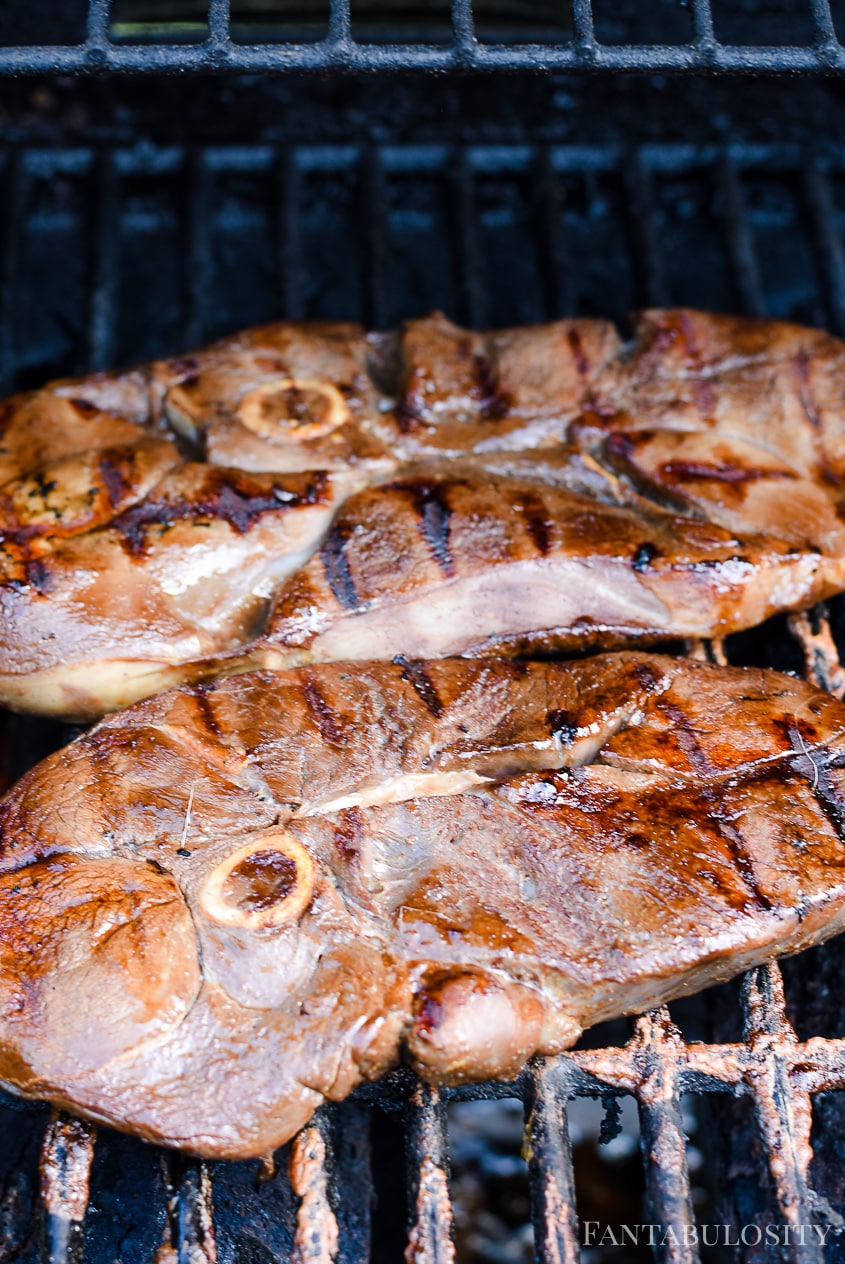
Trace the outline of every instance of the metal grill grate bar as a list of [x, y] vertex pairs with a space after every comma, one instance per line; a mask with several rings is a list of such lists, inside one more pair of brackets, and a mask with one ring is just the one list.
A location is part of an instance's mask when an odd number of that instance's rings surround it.
[[832, 314], [831, 329], [840, 335], [845, 334], [845, 251], [841, 237], [836, 228], [834, 200], [829, 175], [814, 162], [807, 167], [805, 180], [807, 197], [813, 222], [814, 238], [818, 245], [823, 285], [829, 296], [828, 302]]
[[692, 1230], [695, 1223], [692, 1205], [685, 1139], [677, 1086], [678, 1055], [683, 1047], [683, 1038], [664, 1007], [637, 1020], [636, 1040], [640, 1041], [642, 1070], [638, 1095], [642, 1153], [645, 1172], [645, 1222], [665, 1226], [664, 1239], [655, 1248], [655, 1259], [664, 1264], [697, 1264], [699, 1253]]
[[406, 1113], [406, 1133], [409, 1203], [411, 1220], [405, 1257], [407, 1264], [454, 1264], [455, 1252], [452, 1238], [453, 1220], [448, 1181], [448, 1147], [444, 1109], [439, 1089], [419, 1081], [410, 1093]]
[[107, 54], [110, 44], [110, 14], [111, 0], [89, 0], [87, 27], [87, 48], [95, 63], [98, 58], [102, 60], [103, 54]]
[[663, 306], [669, 304], [668, 292], [660, 249], [655, 214], [653, 182], [653, 173], [643, 159], [642, 153], [638, 152], [632, 157], [626, 172], [636, 239], [635, 256], [643, 270], [643, 289], [648, 305]]
[[230, 47], [230, 0], [209, 0], [208, 21], [210, 46], [216, 50], [220, 50], [226, 53]]
[[298, 1202], [291, 1264], [328, 1264], [335, 1259], [338, 1247], [338, 1230], [337, 1219], [329, 1201], [329, 1180], [328, 1169], [331, 1152], [331, 1143], [329, 1125], [324, 1111], [317, 1114], [309, 1125], [298, 1134], [291, 1143], [289, 1167], [290, 1183]]
[[445, 45], [429, 42], [362, 43], [354, 39], [349, 0], [331, 0], [327, 36], [313, 44], [285, 38], [281, 28], [275, 41], [252, 43], [232, 39], [230, 0], [208, 0], [207, 39], [191, 46], [164, 38], [156, 27], [148, 41], [136, 43], [113, 38], [109, 0], [88, 0], [86, 39], [77, 45], [0, 46], [0, 74], [103, 73], [149, 74], [229, 70], [239, 72], [265, 71], [280, 74], [302, 71], [381, 71], [407, 69], [430, 71], [586, 71], [694, 74], [704, 72], [734, 75], [780, 74], [845, 74], [845, 49], [837, 40], [828, 0], [811, 0], [813, 40], [769, 47], [720, 44], [715, 38], [709, 0], [692, 0], [693, 38], [689, 43], [634, 42], [625, 44], [602, 44], [596, 41], [592, 0], [572, 0], [573, 38], [536, 42], [529, 31], [515, 31], [511, 40], [486, 43], [478, 38], [471, 0], [451, 0], [452, 43]]
[[479, 219], [476, 206], [475, 187], [475, 174], [468, 152], [463, 148], [456, 157], [454, 170], [457, 229], [456, 233], [459, 271], [458, 293], [462, 317], [471, 325], [478, 327], [484, 325], [484, 281], [479, 236]]
[[56, 1113], [44, 1137], [40, 1164], [42, 1204], [44, 1215], [43, 1260], [48, 1264], [81, 1264], [84, 1222], [88, 1204], [90, 1174], [94, 1153], [95, 1128], [88, 1123]]
[[208, 209], [211, 205], [213, 179], [209, 164], [202, 150], [192, 156], [187, 166], [188, 191], [187, 250], [189, 265], [185, 273], [187, 288], [187, 318], [185, 324], [189, 343], [196, 346], [203, 341], [213, 262], [211, 247], [212, 220]]
[[528, 1163], [536, 1251], [540, 1264], [577, 1264], [579, 1257], [575, 1183], [565, 1101], [570, 1096], [567, 1070], [563, 1061], [543, 1059], [531, 1071], [528, 1091], [525, 1098]]
[[344, 51], [349, 51], [351, 44], [351, 27], [350, 4], [349, 0], [330, 0], [329, 27], [327, 41], [328, 47], [335, 46], [339, 50], [342, 57]]
[[454, 37], [456, 45], [459, 49], [468, 51], [470, 55], [475, 43], [475, 36], [472, 9], [472, 0], [452, 0], [452, 21]]
[[24, 160], [21, 154], [13, 153], [10, 157], [5, 175], [5, 213], [0, 240], [0, 354], [0, 390], [12, 383], [15, 364], [14, 332], [16, 325], [15, 307], [17, 300], [20, 250], [28, 187], [28, 180]]
[[367, 323], [377, 329], [383, 328], [387, 322], [388, 302], [388, 265], [385, 232], [386, 203], [385, 184], [382, 160], [376, 147], [366, 149], [362, 157], [361, 183], [364, 214], [362, 218], [366, 235], [365, 247], [362, 252], [365, 286], [367, 297]]
[[175, 1154], [168, 1157], [168, 1213], [165, 1228], [167, 1249], [175, 1264], [217, 1264], [217, 1249], [213, 1221], [213, 1205], [211, 1179], [207, 1164], [192, 1158]]
[[710, 0], [693, 0], [692, 12], [696, 43], [704, 55], [712, 55], [716, 45]]
[[810, 0], [811, 12], [818, 40], [821, 46], [835, 48], [836, 42], [836, 34], [830, 6], [830, 0]]
[[733, 275], [739, 288], [742, 307], [751, 314], [764, 315], [766, 307], [760, 271], [745, 207], [745, 201], [735, 161], [730, 154], [725, 154], [716, 169], [717, 188], [722, 198], [722, 211]]
[[[747, 1079], [753, 1098], [755, 1114], [774, 1183], [780, 1213], [786, 1225], [812, 1224], [815, 1209], [809, 1196], [807, 1176], [812, 1155], [810, 1140], [812, 1105], [809, 1094], [801, 1085], [789, 1081], [789, 1054], [797, 1046], [797, 1038], [786, 1016], [781, 971], [774, 962], [751, 971], [743, 980], [744, 1038], [759, 1057], [759, 1068], [749, 1072]], [[790, 1260], [807, 1264], [823, 1264], [823, 1252], [816, 1243], [787, 1243]]]
[[300, 204], [302, 194], [300, 169], [293, 151], [289, 150], [276, 163], [277, 191], [278, 255], [279, 260], [281, 309], [287, 313], [291, 319], [301, 319], [304, 312], [303, 278], [301, 264], [302, 257]]
[[91, 238], [95, 249], [92, 264], [91, 307], [88, 325], [90, 338], [88, 359], [94, 370], [109, 368], [114, 362], [113, 339], [115, 319], [116, 290], [119, 273], [118, 247], [120, 224], [118, 182], [113, 153], [106, 150], [99, 159], [97, 174], [97, 196], [94, 202], [96, 223]]

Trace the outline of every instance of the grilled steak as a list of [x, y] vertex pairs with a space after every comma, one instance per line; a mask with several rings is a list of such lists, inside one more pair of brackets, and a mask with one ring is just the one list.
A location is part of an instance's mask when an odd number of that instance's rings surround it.
[[409, 323], [400, 334], [370, 334], [349, 325], [263, 327], [190, 356], [121, 375], [101, 375], [12, 399], [4, 408], [0, 461], [0, 701], [18, 708], [89, 718], [170, 685], [262, 662], [282, 664], [383, 654], [506, 653], [542, 646], [606, 647], [728, 632], [845, 588], [845, 529], [839, 515], [845, 472], [845, 347], [827, 334], [791, 326], [679, 312], [646, 313], [629, 348], [607, 322], [577, 321], [485, 334], [459, 329], [441, 316]]
[[845, 705], [790, 677], [625, 652], [567, 664], [456, 660], [327, 665], [280, 673], [254, 673], [161, 696], [110, 718], [30, 772], [0, 804], [0, 1081], [28, 1097], [44, 1098], [158, 1141], [216, 1157], [260, 1155], [289, 1138], [324, 1098], [339, 1099], [405, 1055], [429, 1080], [447, 1082], [513, 1074], [534, 1051], [553, 1053], [573, 1044], [583, 1026], [689, 992], [778, 953], [795, 951], [842, 929], [845, 913]]

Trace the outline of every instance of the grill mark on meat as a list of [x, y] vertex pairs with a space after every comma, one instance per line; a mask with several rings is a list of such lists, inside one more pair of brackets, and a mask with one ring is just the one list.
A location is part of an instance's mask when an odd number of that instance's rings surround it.
[[307, 706], [318, 726], [321, 737], [334, 745], [345, 745], [348, 739], [348, 735], [339, 721], [334, 710], [325, 698], [312, 677], [306, 676], [304, 681], [303, 692]]
[[804, 414], [813, 430], [817, 431], [821, 429], [821, 419], [814, 405], [809, 387], [810, 377], [808, 356], [804, 350], [799, 350], [794, 357], [795, 374], [799, 382], [798, 398]]
[[578, 373], [582, 378], [586, 378], [589, 374], [590, 368], [589, 360], [584, 352], [582, 341], [578, 330], [574, 327], [570, 327], [567, 331], [567, 340], [569, 344]]
[[195, 689], [195, 697], [198, 710], [202, 718], [203, 725], [217, 738], [221, 735], [220, 728], [210, 699], [208, 695], [208, 689], [200, 686]]
[[98, 460], [98, 470], [110, 502], [113, 507], [119, 504], [126, 494], [128, 485], [123, 471], [114, 452], [104, 452]]
[[[833, 828], [840, 842], [845, 843], [845, 800], [839, 793], [827, 769], [819, 765], [809, 755], [795, 761], [792, 768], [809, 782], [814, 796], [821, 809]], [[812, 766], [812, 774], [808, 769], [807, 764]]]
[[87, 400], [77, 397], [68, 398], [68, 403], [72, 406], [79, 415], [85, 417], [91, 417], [99, 411], [96, 406]]
[[489, 420], [497, 420], [506, 416], [510, 405], [510, 398], [501, 386], [492, 363], [488, 356], [477, 353], [473, 358], [473, 367], [476, 383], [473, 393], [478, 402], [482, 417]]
[[438, 484], [419, 481], [392, 484], [398, 489], [404, 489], [410, 494], [418, 517], [418, 527], [443, 575], [451, 579], [455, 573], [455, 567], [449, 545], [449, 524], [452, 512], [446, 498], [446, 488]]
[[41, 559], [26, 559], [25, 568], [26, 584], [33, 589], [40, 595], [44, 595], [50, 591], [50, 576], [47, 566]]
[[790, 722], [786, 721], [776, 726], [784, 730], [796, 755], [790, 762], [791, 770], [808, 782], [815, 799], [840, 841], [845, 843], [845, 798], [839, 792], [830, 774], [831, 768], [841, 766], [841, 759], [830, 760], [820, 751], [813, 752], [808, 748], [805, 734], [808, 729], [812, 740], [816, 737], [816, 730], [804, 720], [796, 719]]
[[720, 463], [713, 463], [677, 460], [671, 460], [661, 465], [658, 470], [659, 476], [683, 482], [702, 480], [716, 481], [736, 485], [767, 478], [789, 480], [794, 480], [798, 477], [793, 471], [744, 466], [731, 461]]
[[700, 375], [703, 364], [703, 357], [694, 335], [692, 322], [687, 312], [683, 311], [679, 314], [678, 327], [684, 350], [693, 369], [693, 375], [690, 379], [694, 404], [703, 419], [710, 425], [715, 423], [716, 399], [713, 383], [707, 378]]
[[410, 684], [432, 716], [439, 718], [443, 713], [445, 708], [427, 671], [424, 663], [418, 660], [408, 660], [403, 655], [399, 655], [392, 661], [401, 667], [401, 679]]
[[359, 603], [355, 586], [344, 551], [348, 536], [348, 529], [345, 524], [337, 523], [331, 527], [321, 547], [320, 556], [325, 575], [332, 592], [339, 605], [348, 610], [358, 609]]
[[578, 726], [576, 718], [568, 711], [561, 709], [554, 709], [547, 712], [546, 719], [552, 736], [558, 740], [563, 748], [571, 745], [575, 738]]
[[322, 472], [311, 473], [299, 492], [276, 486], [269, 491], [256, 492], [247, 478], [239, 476], [237, 472], [208, 469], [202, 485], [192, 497], [170, 501], [153, 497], [121, 513], [113, 520], [112, 527], [118, 531], [129, 552], [135, 554], [142, 553], [146, 547], [147, 529], [153, 526], [167, 527], [178, 521], [208, 518], [224, 520], [239, 534], [246, 534], [261, 515], [318, 504], [327, 498], [327, 476]]
[[402, 434], [408, 434], [418, 428], [425, 414], [424, 389], [424, 376], [421, 370], [417, 369], [412, 373], [408, 386], [397, 403], [394, 414], [397, 425]]
[[[592, 455], [612, 473], [623, 476], [628, 484], [643, 495], [656, 506], [687, 517], [703, 518], [702, 511], [685, 497], [657, 479], [649, 477], [637, 464], [633, 456], [636, 444], [633, 436], [623, 431], [613, 431], [606, 436], [600, 451]], [[641, 441], [648, 442], [652, 432], [641, 431], [638, 436]]]
[[552, 545], [553, 523], [549, 516], [543, 497], [537, 492], [525, 490], [519, 494], [519, 503], [527, 529], [538, 552], [543, 556], [547, 556]]
[[701, 772], [711, 772], [712, 768], [709, 760], [700, 743], [694, 728], [685, 712], [679, 707], [665, 699], [658, 704], [675, 726], [680, 747], [690, 760], [695, 769]]
[[167, 368], [173, 379], [170, 385], [188, 385], [197, 380], [200, 368], [200, 360], [194, 356], [183, 356], [169, 361]]
[[343, 859], [351, 860], [357, 857], [360, 851], [361, 842], [364, 836], [364, 824], [361, 810], [355, 806], [341, 810], [338, 814], [337, 821], [334, 827], [335, 843], [338, 852]]
[[753, 861], [743, 839], [741, 832], [735, 824], [720, 817], [718, 812], [713, 812], [711, 816], [728, 847], [735, 868], [757, 906], [767, 912], [773, 910], [773, 903], [762, 889], [754, 867]]

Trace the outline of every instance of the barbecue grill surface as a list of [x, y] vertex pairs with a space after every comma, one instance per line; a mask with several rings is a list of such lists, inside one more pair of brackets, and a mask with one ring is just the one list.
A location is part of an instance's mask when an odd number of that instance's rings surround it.
[[[623, 319], [633, 306], [679, 303], [787, 318], [845, 332], [845, 113], [838, 84], [614, 78], [613, 69], [837, 70], [845, 64], [826, 2], [808, 0], [803, 27], [789, 16], [801, 6], [766, 7], [780, 49], [736, 47], [753, 36], [754, 6], [694, 3], [660, 30], [637, 28], [635, 7], [575, 1], [570, 29], [528, 32], [475, 46], [465, 4], [456, 3], [442, 43], [379, 44], [365, 67], [462, 68], [462, 76], [358, 79], [347, 73], [371, 54], [353, 46], [341, 3], [331, 6], [329, 38], [294, 44], [287, 68], [343, 70], [341, 78], [57, 79], [0, 81], [0, 374], [4, 390], [176, 351], [258, 321], [276, 318], [348, 317], [381, 327], [436, 307], [475, 327], [579, 314]], [[709, 1222], [825, 1223], [845, 1211], [843, 1155], [845, 1071], [845, 1024], [841, 1015], [845, 946], [835, 943], [783, 964], [763, 970], [677, 1010], [683, 1037], [664, 1012], [639, 1021], [626, 1049], [617, 1029], [596, 1033], [599, 1046], [529, 1071], [516, 1083], [460, 1091], [523, 1099], [528, 1114], [535, 1232], [542, 1259], [576, 1260], [575, 1194], [588, 1207], [566, 1137], [566, 1100], [581, 1094], [638, 1098], [646, 1199], [640, 1219], [681, 1225], [690, 1213], [691, 1187], [680, 1095], [693, 1095], [706, 1150]], [[104, 1131], [93, 1146], [87, 1131], [8, 1097], [0, 1109], [0, 1261], [74, 1258], [135, 1264], [168, 1244], [180, 1261], [264, 1264], [288, 1258], [297, 1240], [300, 1260], [322, 1260], [335, 1217], [340, 1261], [400, 1259], [409, 1214], [416, 1260], [450, 1259], [443, 1098], [399, 1073], [317, 1118], [269, 1181], [257, 1182], [257, 1164], [201, 1165]], [[160, 32], [111, 28], [105, 0], [57, 6], [15, 2], [0, 19], [0, 71], [279, 69], [279, 36], [256, 44], [228, 38], [225, 4], [212, 0], [210, 28], [165, 46]], [[823, 684], [841, 688], [834, 641], [845, 647], [843, 605], [834, 602], [829, 626], [812, 616], [791, 635], [785, 621], [731, 641], [730, 660], [815, 672]], [[70, 735], [46, 721], [1, 717], [3, 775], [9, 781]], [[478, 68], [536, 66], [540, 57], [556, 68], [599, 68], [593, 78], [480, 77]], [[822, 1255], [794, 1242], [784, 1258], [813, 1264]], [[409, 1180], [397, 1179], [397, 1149], [404, 1134]], [[832, 1236], [825, 1259], [845, 1259], [845, 1238]], [[90, 1203], [81, 1198], [92, 1154]], [[372, 1213], [370, 1152], [379, 1202]], [[670, 1258], [695, 1261], [694, 1246]], [[768, 1260], [764, 1244], [745, 1258]]]

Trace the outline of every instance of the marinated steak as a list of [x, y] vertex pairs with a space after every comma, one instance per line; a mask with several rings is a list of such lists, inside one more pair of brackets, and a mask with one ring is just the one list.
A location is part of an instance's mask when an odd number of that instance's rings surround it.
[[0, 1081], [25, 1096], [43, 1098], [157, 1141], [213, 1157], [263, 1154], [289, 1138], [324, 1098], [338, 1099], [405, 1056], [428, 1078], [442, 1083], [513, 1074], [532, 1053], [565, 1050], [589, 1024], [666, 1000], [836, 933], [845, 923], [845, 705], [791, 677], [625, 652], [567, 664], [456, 660], [327, 665], [280, 673], [259, 672], [160, 696], [104, 722], [30, 772], [0, 804]]
[[545, 646], [605, 647], [727, 632], [845, 588], [845, 528], [839, 514], [845, 480], [845, 346], [826, 334], [794, 326], [674, 311], [645, 313], [629, 347], [608, 322], [578, 320], [492, 334], [461, 330], [439, 315], [408, 323], [399, 334], [369, 334], [353, 325], [267, 325], [192, 355], [126, 373], [61, 383], [5, 403], [0, 446], [0, 701], [13, 707], [87, 719], [173, 684], [248, 665], [380, 654], [506, 653]]

